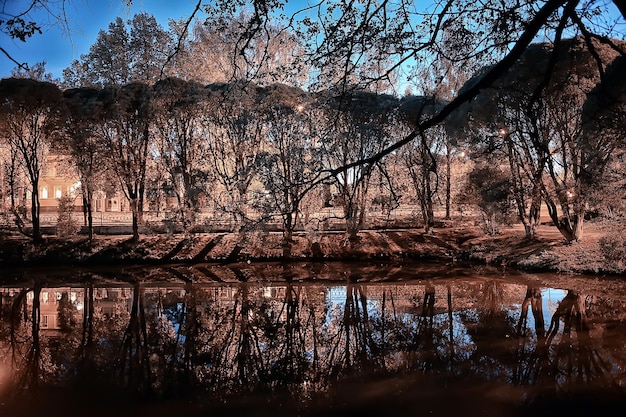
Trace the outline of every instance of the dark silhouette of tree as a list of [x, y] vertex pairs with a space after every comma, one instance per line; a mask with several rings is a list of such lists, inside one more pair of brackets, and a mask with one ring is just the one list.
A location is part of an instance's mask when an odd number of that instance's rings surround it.
[[147, 171], [148, 153], [150, 141], [150, 124], [152, 116], [150, 88], [144, 84], [130, 84], [122, 87], [111, 87], [101, 90], [97, 97], [93, 107], [94, 111], [98, 118], [98, 135], [102, 142], [104, 158], [111, 173], [117, 180], [125, 197], [129, 201], [132, 214], [132, 232], [134, 241], [139, 240], [139, 224], [142, 220]]
[[323, 361], [329, 380], [333, 382], [347, 376], [361, 376], [383, 370], [385, 366], [380, 341], [374, 334], [374, 328], [368, 306], [368, 299], [367, 289], [365, 285], [348, 282], [345, 288], [345, 302], [342, 309], [338, 310], [333, 318], [331, 333], [327, 342], [328, 350]]
[[308, 379], [312, 363], [307, 356], [308, 343], [307, 334], [311, 329], [306, 320], [305, 298], [304, 289], [300, 286], [287, 282], [285, 286], [280, 286], [280, 293], [284, 292], [284, 297], [273, 297], [260, 305], [263, 318], [259, 324], [263, 340], [266, 340], [266, 362], [269, 366], [267, 383], [272, 390], [281, 392], [286, 389], [295, 393], [301, 391], [303, 383]]
[[[15, 372], [22, 367], [21, 359], [25, 357], [25, 351], [23, 345], [23, 341], [28, 339], [26, 326], [29, 318], [28, 316], [27, 295], [30, 289], [26, 288], [22, 288], [12, 297], [8, 300], [10, 303], [7, 309], [5, 318], [8, 322], [7, 327], [7, 344], [4, 350], [5, 365], [13, 372]], [[18, 380], [20, 377], [14, 377], [14, 380]]]
[[615, 395], [623, 395], [622, 391], [617, 385], [612, 374], [611, 365], [592, 334], [593, 325], [588, 318], [589, 304], [586, 296], [570, 289], [560, 302], [552, 317], [546, 336], [546, 345], [550, 347], [550, 351], [544, 377], [550, 378], [551, 388], [547, 395], [564, 398], [576, 405], [575, 393], [584, 386], [593, 391], [602, 392], [609, 398]]
[[378, 97], [376, 94], [365, 91], [359, 91], [346, 98], [333, 96], [331, 92], [326, 92], [327, 97], [319, 101], [323, 109], [324, 119], [321, 126], [319, 146], [323, 163], [324, 173], [331, 173], [332, 184], [337, 190], [336, 204], [342, 208], [345, 221], [347, 242], [355, 242], [358, 238], [358, 232], [364, 224], [370, 180], [375, 170], [382, 169], [383, 161], [372, 161], [368, 163], [352, 165], [352, 162], [364, 159], [385, 147], [390, 139], [390, 131], [393, 115], [393, 108], [397, 103], [395, 99], [389, 96]]
[[231, 85], [210, 85], [209, 102], [212, 110], [206, 117], [204, 129], [208, 132], [207, 150], [209, 155], [207, 162], [217, 182], [221, 186], [213, 197], [219, 210], [232, 217], [235, 228], [240, 232], [240, 239], [245, 240], [245, 232], [252, 222], [248, 212], [251, 205], [250, 198], [250, 186], [257, 172], [264, 141], [264, 125], [255, 87], [238, 82]]
[[93, 283], [87, 283], [84, 288], [83, 300], [84, 300], [82, 321], [80, 351], [79, 355], [86, 368], [89, 369], [93, 360], [95, 344], [94, 335], [94, 316], [95, 312], [94, 299], [94, 288]]
[[541, 291], [539, 288], [529, 286], [526, 291], [526, 295], [522, 303], [520, 316], [517, 327], [517, 334], [522, 337], [526, 335], [528, 319], [528, 310], [530, 309], [534, 321], [535, 331], [538, 338], [545, 337], [545, 328], [543, 312], [543, 303]]
[[91, 241], [94, 235], [93, 214], [94, 193], [98, 184], [102, 182], [102, 176], [104, 172], [100, 157], [104, 156], [103, 142], [99, 140], [98, 129], [98, 116], [93, 107], [100, 91], [90, 88], [67, 89], [63, 93], [63, 105], [60, 113], [59, 124], [60, 136], [57, 140], [55, 151], [68, 154], [80, 182], [80, 188], [84, 218], [88, 233], [88, 237]]
[[200, 85], [193, 82], [185, 82], [177, 79], [169, 78], [155, 84], [153, 88], [154, 97], [153, 101], [156, 144], [157, 153], [156, 162], [166, 170], [166, 190], [171, 192], [175, 195], [177, 203], [177, 214], [175, 218], [183, 225], [183, 230], [187, 231], [194, 225], [197, 213], [200, 209], [201, 198], [207, 193], [208, 171], [209, 164], [205, 161], [208, 156], [205, 148], [207, 138], [202, 129], [202, 118], [205, 111], [205, 96]]
[[259, 176], [268, 194], [267, 210], [271, 213], [278, 212], [282, 219], [283, 243], [287, 257], [289, 256], [293, 233], [300, 218], [302, 201], [311, 190], [313, 181], [321, 174], [321, 159], [318, 147], [319, 138], [316, 127], [316, 111], [310, 108], [309, 97], [305, 96], [303, 90], [291, 89], [281, 85], [273, 85], [265, 89], [264, 108], [264, 121], [267, 126], [267, 150], [261, 154]]
[[[546, 378], [549, 378], [549, 345], [546, 344], [546, 333], [543, 306], [543, 300], [540, 288], [528, 285], [522, 304], [515, 335], [518, 341], [515, 353], [516, 363], [512, 371], [512, 380], [517, 384], [528, 386], [545, 382]], [[529, 319], [529, 308], [532, 315], [532, 319], [534, 322], [534, 334], [530, 332], [528, 327]]]
[[[20, 79], [10, 78], [0, 80], [0, 112], [2, 116], [0, 123], [0, 128], [4, 138], [8, 145], [11, 156], [11, 184], [15, 185], [15, 175], [19, 175], [18, 170], [26, 176], [29, 185], [30, 203], [30, 220], [32, 224], [32, 231], [28, 232], [23, 228], [24, 221], [15, 205], [11, 206], [13, 213], [16, 218], [16, 223], [21, 232], [30, 234], [34, 241], [38, 242], [42, 240], [40, 221], [39, 181], [45, 166], [45, 159], [50, 143], [49, 133], [52, 128], [50, 124], [61, 97], [61, 91], [54, 84], [27, 79]], [[10, 193], [14, 193], [18, 190], [13, 189]]]
[[504, 292], [505, 288], [502, 283], [494, 279], [490, 279], [476, 286], [478, 303], [475, 316], [463, 312], [461, 316], [464, 321], [465, 326], [475, 348], [470, 357], [472, 372], [489, 378], [500, 376], [499, 367], [510, 369], [516, 365], [515, 356], [515, 346], [506, 342], [514, 332], [514, 326], [510, 316], [510, 312], [504, 307]]
[[183, 311], [183, 317], [178, 338], [184, 337], [183, 345], [182, 364], [181, 362], [182, 372], [182, 385], [179, 389], [184, 390], [184, 387], [194, 387], [198, 378], [194, 370], [198, 364], [198, 344], [199, 342], [198, 337], [199, 329], [202, 325], [198, 308], [198, 290], [191, 282], [187, 282], [185, 289], [185, 297]]
[[[42, 354], [42, 345], [40, 337], [41, 304], [40, 297], [42, 286], [36, 279], [34, 285], [31, 289], [24, 290], [14, 301], [13, 306], [11, 329], [11, 347], [13, 379], [11, 386], [14, 395], [20, 396], [27, 392], [35, 395], [39, 392], [43, 375]], [[28, 326], [29, 333], [25, 338], [17, 337], [20, 326]], [[27, 306], [26, 293], [33, 293], [32, 306]], [[18, 313], [20, 309], [24, 310]]]

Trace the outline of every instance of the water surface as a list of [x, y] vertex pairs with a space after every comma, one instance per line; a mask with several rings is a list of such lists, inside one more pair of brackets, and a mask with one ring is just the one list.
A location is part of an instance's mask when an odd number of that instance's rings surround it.
[[5, 271], [0, 274], [0, 416], [79, 415], [101, 416], [230, 415], [272, 416], [417, 415], [620, 415], [626, 405], [626, 287], [622, 279], [546, 274], [530, 275], [481, 267], [417, 264], [302, 264], [245, 264], [231, 268], [211, 265], [129, 268]]

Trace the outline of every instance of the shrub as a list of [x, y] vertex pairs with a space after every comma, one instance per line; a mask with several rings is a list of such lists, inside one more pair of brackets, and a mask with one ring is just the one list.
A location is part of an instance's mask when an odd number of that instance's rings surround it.
[[620, 270], [626, 262], [626, 238], [622, 233], [614, 232], [602, 237], [599, 241], [600, 247], [600, 251], [607, 261], [613, 262]]
[[80, 228], [76, 221], [73, 219], [74, 205], [74, 198], [69, 196], [64, 196], [59, 200], [57, 224], [57, 237], [66, 238], [75, 235], [79, 232]]
[[510, 222], [511, 214], [509, 197], [510, 195], [511, 184], [506, 174], [496, 167], [486, 164], [482, 164], [475, 167], [469, 174], [467, 192], [469, 201], [473, 200], [481, 210], [482, 216], [482, 228], [484, 232], [491, 236], [499, 234], [499, 229], [501, 224]]

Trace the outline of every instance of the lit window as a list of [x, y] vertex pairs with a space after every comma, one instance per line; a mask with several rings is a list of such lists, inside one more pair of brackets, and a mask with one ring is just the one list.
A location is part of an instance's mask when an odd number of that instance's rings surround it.
[[62, 196], [62, 192], [61, 187], [57, 186], [55, 186], [54, 189], [54, 195], [56, 199], [60, 199]]
[[43, 315], [41, 319], [41, 327], [44, 328], [48, 328], [49, 322], [48, 318], [50, 317], [47, 315]]
[[43, 186], [41, 189], [41, 198], [43, 199], [47, 199], [48, 197], [48, 188], [47, 186]]

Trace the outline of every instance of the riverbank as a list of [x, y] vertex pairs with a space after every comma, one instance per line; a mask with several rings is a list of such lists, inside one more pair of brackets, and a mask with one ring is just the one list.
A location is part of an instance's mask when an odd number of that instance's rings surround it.
[[132, 242], [128, 236], [98, 235], [90, 243], [83, 235], [64, 240], [49, 235], [41, 245], [35, 245], [25, 237], [14, 235], [0, 237], [0, 264], [7, 266], [113, 265], [122, 264], [217, 263], [312, 260], [323, 261], [425, 260], [450, 262], [468, 261], [523, 270], [594, 274], [624, 274], [623, 266], [604, 257], [598, 241], [611, 230], [611, 226], [600, 222], [586, 224], [584, 241], [568, 245], [554, 226], [542, 225], [539, 229], [536, 240], [528, 243], [520, 226], [504, 227], [498, 236], [487, 236], [479, 227], [471, 225], [439, 227], [429, 234], [425, 234], [423, 229], [381, 230], [360, 231], [358, 241], [348, 242], [341, 232], [309, 233], [296, 234], [290, 247], [284, 247], [281, 233], [254, 232], [243, 237], [230, 233], [205, 233], [186, 236], [182, 234], [142, 235], [140, 241]]

